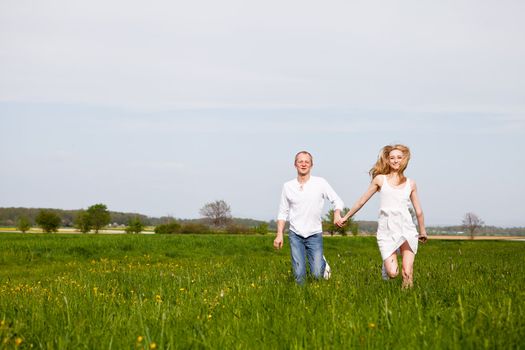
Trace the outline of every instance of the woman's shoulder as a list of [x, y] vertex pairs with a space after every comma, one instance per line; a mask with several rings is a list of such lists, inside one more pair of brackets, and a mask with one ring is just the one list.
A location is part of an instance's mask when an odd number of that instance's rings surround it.
[[416, 185], [416, 181], [412, 178], [407, 178], [407, 182], [408, 181], [411, 188], [411, 190], [415, 190], [417, 188]]
[[382, 187], [383, 183], [385, 180], [385, 175], [381, 174], [380, 174], [378, 175], [377, 175], [373, 178], [371, 183], [377, 185], [378, 187]]

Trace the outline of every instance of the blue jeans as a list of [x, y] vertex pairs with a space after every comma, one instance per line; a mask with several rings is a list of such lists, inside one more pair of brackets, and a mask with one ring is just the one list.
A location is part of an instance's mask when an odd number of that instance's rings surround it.
[[305, 238], [298, 235], [292, 231], [289, 231], [289, 238], [291, 250], [291, 255], [293, 271], [296, 282], [300, 284], [304, 283], [306, 272], [306, 257], [308, 260], [311, 274], [314, 278], [318, 279], [322, 278], [325, 268], [325, 262], [323, 258], [323, 247], [322, 232]]

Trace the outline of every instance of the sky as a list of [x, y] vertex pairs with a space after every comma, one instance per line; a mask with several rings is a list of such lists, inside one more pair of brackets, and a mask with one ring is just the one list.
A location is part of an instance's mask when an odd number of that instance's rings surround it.
[[[383, 145], [400, 142], [411, 147], [412, 157], [405, 175], [416, 181], [427, 225], [459, 225], [465, 213], [474, 211], [486, 224], [505, 227], [525, 226], [524, 148], [525, 144], [525, 29], [523, 1], [271, 1], [97, 1], [47, 1], [1, 0], [0, 11], [0, 207], [38, 207], [77, 209], [104, 202], [113, 211], [136, 212], [157, 217], [197, 218], [203, 204], [221, 199], [230, 204], [233, 216], [266, 220], [276, 219], [282, 184], [296, 175], [292, 160], [296, 152], [308, 149], [314, 156], [313, 175], [325, 177], [350, 208], [371, 182], [368, 173]], [[377, 194], [354, 218], [358, 220], [376, 220], [378, 211]]]

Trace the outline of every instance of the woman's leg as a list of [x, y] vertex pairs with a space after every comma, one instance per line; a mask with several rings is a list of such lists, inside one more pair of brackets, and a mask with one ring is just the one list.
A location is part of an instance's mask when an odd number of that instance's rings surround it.
[[396, 252], [395, 252], [391, 255], [386, 259], [385, 259], [383, 263], [388, 277], [390, 278], [394, 278], [398, 276], [399, 272], [398, 264], [397, 260], [397, 256]]
[[411, 288], [413, 285], [413, 268], [415, 257], [415, 255], [406, 240], [400, 247], [402, 258], [402, 271], [403, 281], [402, 288]]

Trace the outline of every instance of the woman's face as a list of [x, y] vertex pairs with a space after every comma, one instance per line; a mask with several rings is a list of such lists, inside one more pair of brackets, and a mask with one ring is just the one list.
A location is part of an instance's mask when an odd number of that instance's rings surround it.
[[399, 170], [402, 164], [404, 158], [404, 154], [400, 150], [394, 149], [389, 153], [389, 157], [388, 158], [389, 164], [392, 170], [397, 171]]

